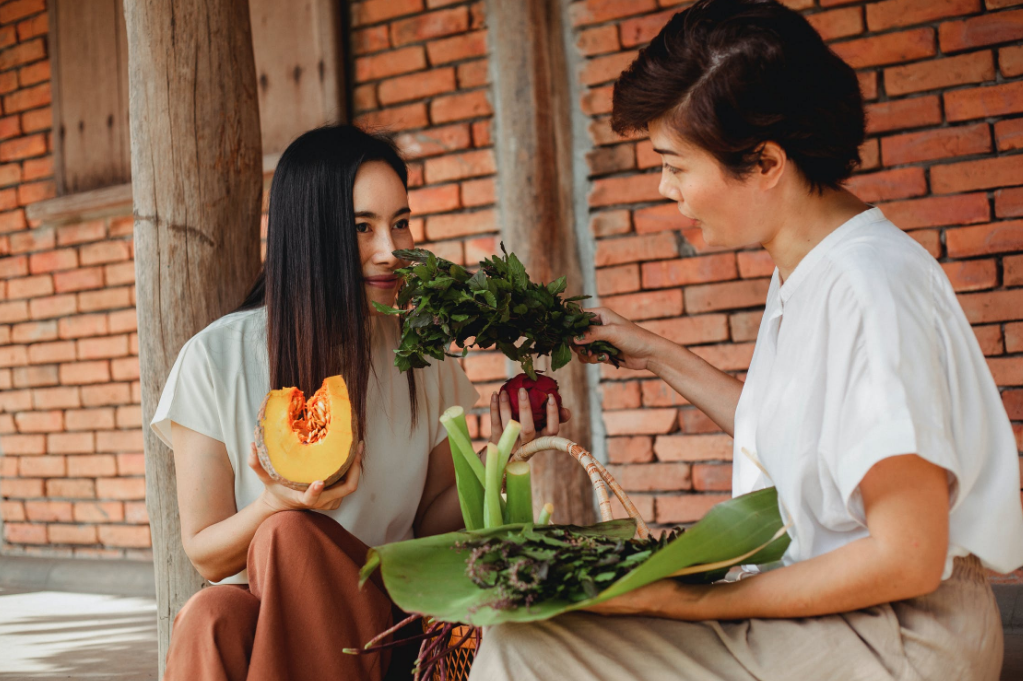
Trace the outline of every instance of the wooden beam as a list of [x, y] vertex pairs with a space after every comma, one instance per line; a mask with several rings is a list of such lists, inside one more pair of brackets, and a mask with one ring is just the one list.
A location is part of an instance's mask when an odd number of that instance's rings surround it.
[[[572, 141], [568, 77], [563, 36], [563, 3], [558, 0], [487, 0], [486, 15], [488, 19], [495, 118], [495, 148], [497, 160], [497, 203], [502, 236], [509, 251], [517, 253], [534, 280], [550, 281], [564, 275], [569, 283], [569, 295], [581, 294], [582, 273], [574, 229]], [[592, 489], [579, 463], [560, 453], [548, 453], [533, 458], [534, 500], [539, 506], [548, 501], [554, 503], [556, 521], [586, 524], [594, 521]], [[564, 426], [564, 436], [592, 450], [589, 399], [585, 365], [574, 361], [555, 374], [565, 403], [573, 412], [572, 420]]]
[[[247, 0], [138, 0], [125, 3], [129, 58], [132, 186], [135, 222], [137, 309], [140, 352], [143, 422], [150, 422], [170, 369], [184, 341], [239, 304], [259, 269], [259, 220], [263, 175], [256, 79]], [[186, 600], [205, 584], [186, 557], [181, 544], [173, 455], [147, 426], [145, 432], [147, 503], [152, 533], [157, 594], [160, 673], [162, 678], [173, 618]]]

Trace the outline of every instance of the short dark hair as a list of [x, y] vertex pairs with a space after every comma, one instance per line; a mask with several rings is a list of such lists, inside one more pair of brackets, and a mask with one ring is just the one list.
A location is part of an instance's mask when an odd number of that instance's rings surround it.
[[782, 147], [815, 192], [822, 193], [825, 187], [837, 189], [860, 162], [859, 149], [865, 138], [865, 117], [862, 96], [855, 72], [830, 49], [803, 16], [773, 0], [701, 0], [674, 16], [615, 83], [611, 127], [619, 134], [645, 130], [652, 121], [662, 118], [684, 139], [710, 152], [733, 177], [744, 178], [756, 165], [762, 144], [770, 140]]

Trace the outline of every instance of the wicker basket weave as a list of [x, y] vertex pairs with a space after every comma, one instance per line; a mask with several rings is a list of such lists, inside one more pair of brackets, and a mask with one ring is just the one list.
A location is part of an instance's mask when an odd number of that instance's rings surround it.
[[[608, 521], [614, 519], [609, 492], [613, 492], [622, 504], [629, 516], [636, 520], [637, 536], [642, 539], [649, 537], [650, 531], [635, 506], [621, 487], [609, 472], [583, 447], [565, 438], [553, 436], [546, 436], [532, 441], [521, 448], [511, 457], [511, 461], [527, 461], [539, 451], [555, 450], [567, 453], [574, 458], [585, 468], [597, 497], [601, 520]], [[433, 672], [433, 681], [464, 681], [468, 678], [472, 662], [476, 653], [476, 636], [470, 636], [447, 656], [443, 676], [439, 667]], [[448, 645], [454, 644], [465, 636], [467, 625], [454, 627]]]

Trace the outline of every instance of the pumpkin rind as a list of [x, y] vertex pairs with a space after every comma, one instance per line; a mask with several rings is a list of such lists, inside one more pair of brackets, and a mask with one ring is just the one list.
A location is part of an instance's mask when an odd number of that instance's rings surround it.
[[[346, 384], [340, 375], [325, 380], [319, 391], [308, 399], [312, 401], [323, 393], [330, 405], [330, 423], [325, 426], [326, 434], [318, 441], [309, 444], [301, 442], [293, 425], [290, 413], [282, 415], [280, 411], [289, 407], [298, 398], [306, 405], [305, 396], [296, 388], [285, 388], [268, 393], [258, 413], [254, 436], [259, 462], [273, 480], [292, 489], [303, 491], [316, 479], [323, 479], [327, 487], [343, 477], [351, 465], [360, 437], [357, 418], [352, 408]], [[338, 458], [337, 468], [329, 464], [329, 474], [308, 480], [292, 479], [277, 469], [282, 468], [292, 470], [291, 478], [311, 477], [308, 475], [294, 475], [294, 469], [303, 467], [303, 463], [287, 459], [307, 456], [310, 460], [307, 465], [322, 470], [324, 462], [320, 457], [333, 456]], [[340, 444], [343, 452], [334, 451]]]

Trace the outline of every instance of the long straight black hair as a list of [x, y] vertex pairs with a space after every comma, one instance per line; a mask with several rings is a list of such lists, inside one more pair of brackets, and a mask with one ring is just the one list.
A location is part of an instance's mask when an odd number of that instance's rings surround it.
[[[239, 311], [266, 306], [270, 389], [296, 386], [310, 397], [328, 376], [342, 375], [347, 383], [360, 428], [365, 434], [367, 386], [371, 369], [369, 310], [364, 288], [353, 201], [353, 187], [357, 171], [364, 162], [383, 161], [393, 169], [407, 190], [408, 170], [393, 142], [385, 136], [368, 133], [352, 125], [331, 125], [309, 131], [293, 141], [283, 153], [274, 172], [269, 195], [267, 249], [264, 265]], [[417, 422], [418, 408], [414, 370], [407, 373], [413, 428]]]

